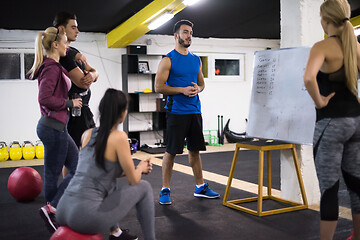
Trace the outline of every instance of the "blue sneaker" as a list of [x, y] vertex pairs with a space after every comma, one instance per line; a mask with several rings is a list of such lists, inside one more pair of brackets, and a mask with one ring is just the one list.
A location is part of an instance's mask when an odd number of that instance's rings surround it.
[[169, 205], [171, 204], [170, 195], [170, 190], [169, 188], [165, 188], [160, 191], [159, 203], [162, 205]]
[[211, 190], [206, 182], [205, 185], [199, 188], [196, 185], [195, 188], [194, 195], [195, 197], [210, 198], [219, 198], [220, 196], [220, 194]]

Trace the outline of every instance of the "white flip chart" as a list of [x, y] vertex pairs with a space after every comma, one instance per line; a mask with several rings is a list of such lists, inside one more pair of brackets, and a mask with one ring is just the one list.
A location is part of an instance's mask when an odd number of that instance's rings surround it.
[[271, 139], [282, 140], [294, 143], [311, 145], [312, 141], [316, 115], [313, 102], [306, 89], [303, 82], [304, 72], [310, 49], [310, 47], [296, 47], [283, 49], [259, 51], [255, 52], [253, 82], [248, 125], [247, 134], [252, 137]]

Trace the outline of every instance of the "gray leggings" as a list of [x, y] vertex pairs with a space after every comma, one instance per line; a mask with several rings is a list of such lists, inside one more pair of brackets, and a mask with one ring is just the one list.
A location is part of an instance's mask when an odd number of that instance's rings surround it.
[[144, 239], [155, 240], [154, 210], [153, 193], [151, 186], [147, 181], [141, 180], [137, 185], [133, 186], [127, 185], [115, 190], [103, 199], [90, 199], [66, 192], [60, 200], [57, 208], [56, 219], [60, 225], [66, 225], [75, 231], [83, 233], [93, 234], [96, 233], [108, 233], [112, 227], [125, 217], [132, 207], [136, 207], [137, 213], [137, 217], [141, 225]]
[[316, 123], [313, 146], [314, 146], [314, 155], [316, 170], [320, 186], [321, 196], [320, 211], [322, 220], [337, 220], [338, 216], [338, 191], [340, 175], [342, 173], [350, 196], [352, 213], [360, 213], [360, 116], [358, 117], [336, 118], [326, 118], [321, 120]]

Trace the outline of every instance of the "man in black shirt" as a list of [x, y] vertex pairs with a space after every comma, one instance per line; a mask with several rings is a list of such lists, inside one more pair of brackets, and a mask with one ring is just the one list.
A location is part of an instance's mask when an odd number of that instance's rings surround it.
[[[81, 147], [81, 137], [84, 131], [95, 126], [92, 113], [88, 105], [91, 94], [90, 87], [92, 83], [97, 81], [99, 75], [97, 71], [89, 65], [84, 55], [83, 55], [75, 48], [70, 46], [71, 42], [76, 41], [79, 33], [76, 15], [65, 12], [60, 12], [56, 15], [53, 23], [54, 27], [61, 28], [65, 30], [68, 40], [68, 47], [66, 56], [60, 58], [60, 63], [69, 73], [70, 78], [72, 82], [72, 86], [69, 92], [69, 98], [77, 98], [79, 95], [82, 99], [81, 116], [72, 116], [70, 113], [70, 118], [68, 124], [68, 131], [74, 140], [77, 146]], [[112, 233], [108, 238], [112, 240], [118, 239], [129, 240], [134, 240], [138, 239], [137, 236], [130, 235], [128, 229], [124, 230], [121, 229], [117, 226], [113, 226]]]
[[[81, 137], [84, 131], [95, 126], [92, 113], [89, 107], [89, 102], [91, 94], [90, 88], [91, 84], [97, 80], [99, 73], [87, 63], [86, 59], [76, 48], [69, 46], [67, 50], [67, 55], [60, 58], [60, 62], [64, 68], [68, 71], [73, 84], [69, 92], [69, 98], [71, 99], [81, 97], [83, 102], [83, 106], [81, 109], [81, 116], [75, 116], [71, 115], [68, 124], [68, 131], [78, 147], [81, 147]], [[68, 44], [76, 40], [79, 32], [76, 16], [65, 12], [61, 12], [56, 15], [53, 25], [58, 28], [62, 28], [65, 30], [68, 40]]]

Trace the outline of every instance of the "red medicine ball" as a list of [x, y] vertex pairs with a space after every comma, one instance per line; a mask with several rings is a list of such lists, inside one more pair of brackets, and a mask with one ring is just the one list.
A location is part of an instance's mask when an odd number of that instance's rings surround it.
[[103, 238], [101, 234], [87, 235], [89, 234], [82, 234], [74, 231], [67, 226], [60, 226], [52, 236], [50, 239], [51, 240], [103, 240]]
[[34, 200], [41, 192], [43, 186], [43, 182], [39, 173], [34, 169], [30, 167], [20, 167], [12, 172], [8, 179], [8, 189], [10, 193], [17, 201], [22, 202], [26, 202]]

